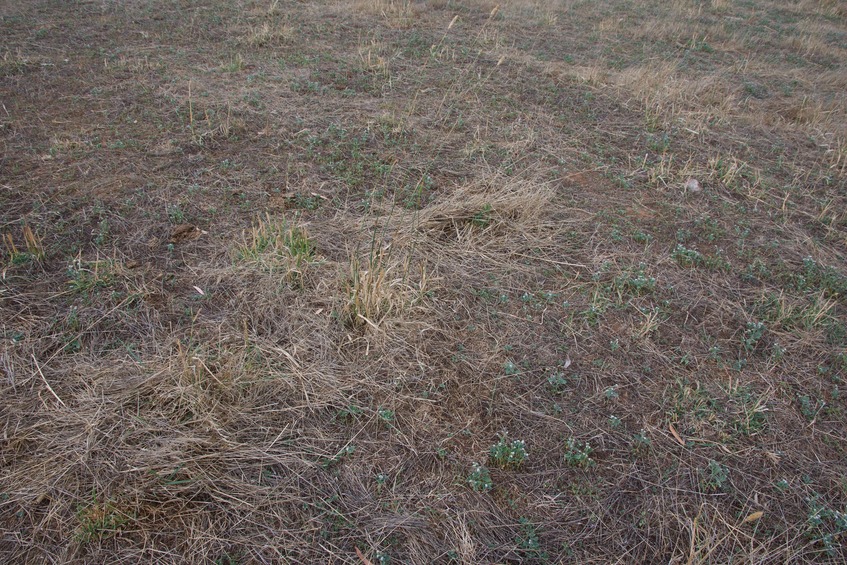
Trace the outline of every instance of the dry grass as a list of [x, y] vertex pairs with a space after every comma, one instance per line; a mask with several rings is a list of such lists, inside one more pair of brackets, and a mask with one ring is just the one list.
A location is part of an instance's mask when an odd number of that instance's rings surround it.
[[537, 1], [262, 1], [156, 2], [9, 5], [0, 23], [5, 42], [0, 67], [0, 230], [5, 251], [0, 269], [0, 561], [12, 563], [611, 563], [844, 562], [847, 531], [847, 399], [847, 254], [844, 11], [840, 2]]

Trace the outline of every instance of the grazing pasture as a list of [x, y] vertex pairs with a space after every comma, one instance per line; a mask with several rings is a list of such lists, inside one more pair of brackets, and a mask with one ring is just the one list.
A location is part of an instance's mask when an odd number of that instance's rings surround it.
[[0, 0], [0, 557], [3, 563], [391, 564], [616, 563], [845, 563], [847, 553], [847, 7], [838, 0], [514, 0], [201, 0]]

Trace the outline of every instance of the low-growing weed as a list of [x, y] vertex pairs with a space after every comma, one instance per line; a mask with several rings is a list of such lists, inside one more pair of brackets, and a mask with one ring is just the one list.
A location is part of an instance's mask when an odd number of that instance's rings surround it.
[[847, 534], [847, 509], [843, 512], [833, 509], [821, 500], [820, 496], [816, 493], [807, 500], [808, 509], [807, 528], [807, 535], [814, 542], [823, 546], [824, 552], [829, 556], [834, 557], [838, 555], [838, 551], [841, 546], [841, 538]]
[[489, 451], [489, 458], [492, 464], [504, 469], [520, 467], [529, 457], [524, 440], [509, 440], [507, 434], [503, 433], [498, 442], [492, 446]]
[[536, 558], [546, 562], [547, 558], [547, 553], [541, 550], [541, 545], [536, 526], [527, 518], [521, 517], [519, 520], [520, 526], [520, 530], [515, 539], [515, 543], [520, 551], [528, 556]]
[[470, 474], [467, 479], [468, 483], [474, 491], [481, 492], [485, 492], [490, 491], [493, 487], [493, 483], [488, 468], [477, 463], [473, 463]]
[[595, 463], [591, 456], [593, 449], [588, 442], [583, 442], [579, 441], [574, 438], [570, 438], [566, 440], [566, 450], [564, 456], [565, 462], [569, 465], [575, 467], [590, 467]]
[[709, 460], [706, 469], [700, 469], [701, 486], [707, 491], [711, 492], [723, 490], [727, 486], [727, 482], [729, 478], [729, 471], [725, 466], [714, 460]]

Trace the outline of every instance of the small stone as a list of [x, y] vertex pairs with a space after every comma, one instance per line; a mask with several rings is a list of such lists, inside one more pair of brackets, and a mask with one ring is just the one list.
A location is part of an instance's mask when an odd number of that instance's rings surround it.
[[702, 188], [698, 180], [693, 178], [689, 178], [685, 183], [685, 189], [690, 192], [694, 193], [698, 193], [702, 191]]

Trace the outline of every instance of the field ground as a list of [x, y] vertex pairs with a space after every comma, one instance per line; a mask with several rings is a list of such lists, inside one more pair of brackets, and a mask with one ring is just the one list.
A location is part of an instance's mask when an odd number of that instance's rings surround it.
[[0, 6], [0, 329], [0, 555], [4, 563], [649, 563], [846, 562], [847, 548], [847, 8], [839, 0], [519, 0], [498, 5], [488, 0], [1, 1]]

